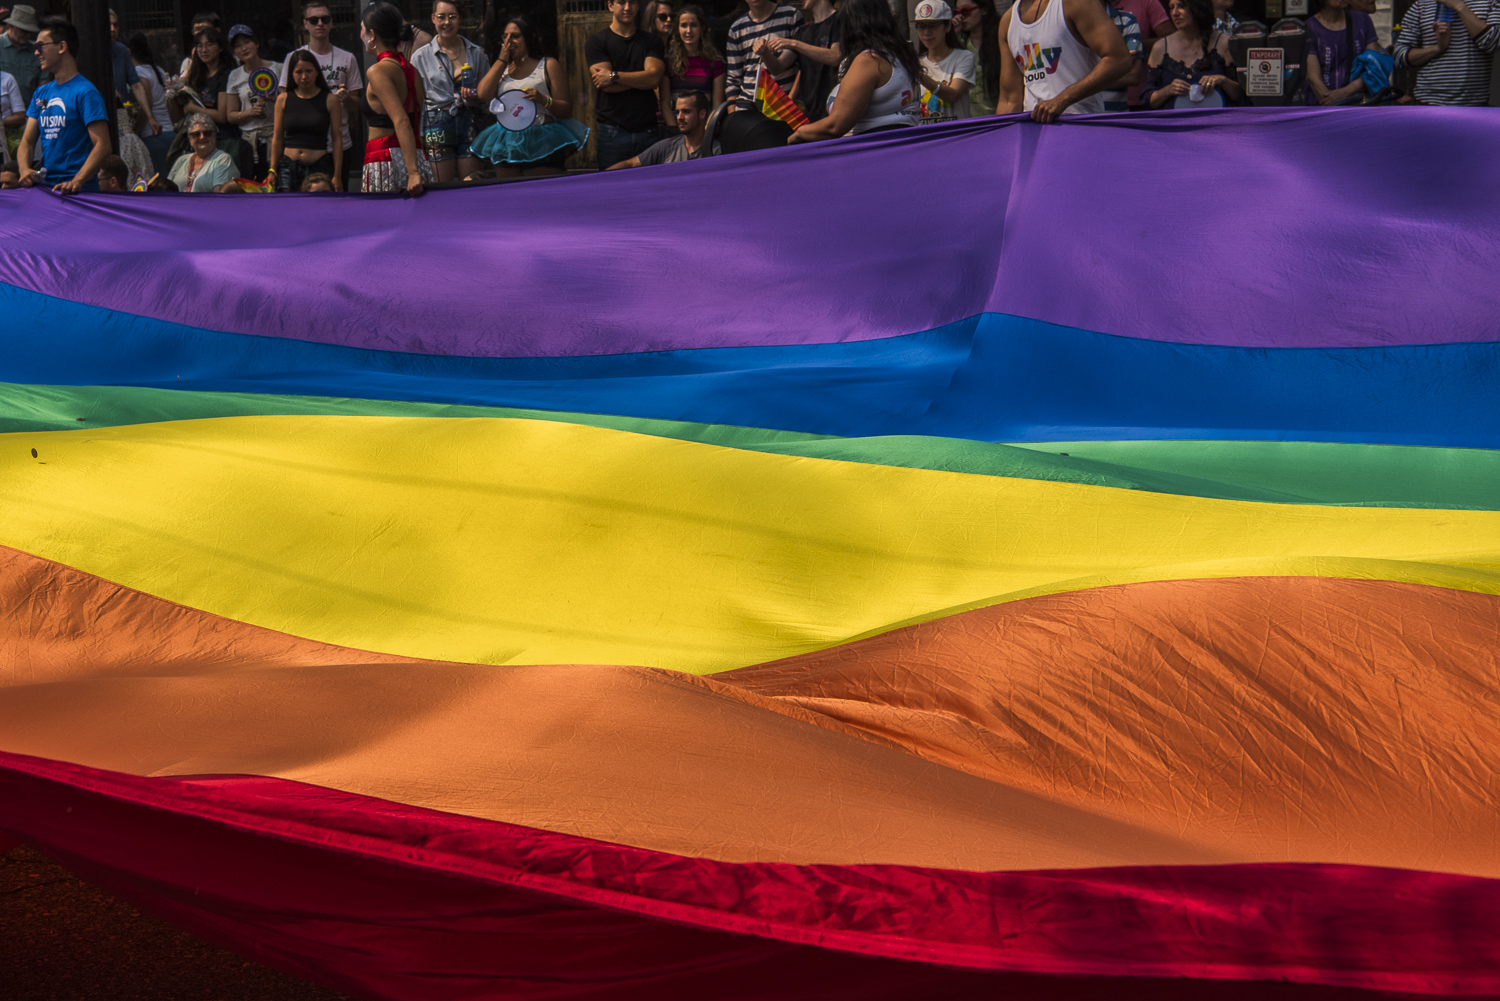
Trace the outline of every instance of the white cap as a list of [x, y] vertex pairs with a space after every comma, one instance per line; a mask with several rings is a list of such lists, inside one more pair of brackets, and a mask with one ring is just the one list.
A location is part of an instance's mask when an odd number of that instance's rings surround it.
[[953, 11], [945, 0], [922, 0], [915, 9], [914, 20], [919, 22], [924, 21], [947, 21], [953, 19], [954, 15]]

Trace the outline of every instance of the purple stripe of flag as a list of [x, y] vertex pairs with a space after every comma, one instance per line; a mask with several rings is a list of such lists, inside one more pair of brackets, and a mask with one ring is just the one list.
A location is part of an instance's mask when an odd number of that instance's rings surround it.
[[422, 198], [53, 196], [37, 190], [0, 192], [0, 281], [59, 297], [214, 330], [428, 354], [499, 357], [609, 354], [691, 348], [824, 343], [902, 336], [991, 310], [1109, 334], [1195, 344], [1296, 347], [1455, 343], [1500, 340], [1500, 119], [1485, 109], [1377, 108], [1219, 111], [1102, 116], [1044, 127], [997, 118], [632, 171], [433, 193]]

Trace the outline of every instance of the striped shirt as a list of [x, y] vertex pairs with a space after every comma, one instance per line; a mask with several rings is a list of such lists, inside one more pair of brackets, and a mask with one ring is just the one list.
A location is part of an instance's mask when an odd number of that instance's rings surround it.
[[[1132, 60], [1148, 58], [1143, 46], [1139, 22], [1133, 14], [1121, 10], [1106, 2], [1106, 12], [1120, 31], [1128, 53]], [[1126, 88], [1101, 91], [1105, 112], [1124, 112], [1129, 110]]]
[[[1455, 13], [1451, 23], [1451, 42], [1448, 50], [1417, 69], [1417, 78], [1413, 96], [1421, 103], [1454, 106], [1483, 106], [1489, 103], [1490, 72], [1493, 55], [1500, 46], [1500, 0], [1466, 0], [1467, 5], [1489, 28], [1475, 39]], [[1408, 51], [1435, 45], [1434, 25], [1440, 5], [1434, 0], [1415, 0], [1403, 18], [1393, 41], [1393, 52], [1396, 68], [1407, 66]]]
[[[756, 42], [762, 38], [772, 36], [790, 36], [801, 23], [798, 11], [794, 7], [782, 5], [763, 21], [755, 22], [748, 13], [736, 20], [730, 29], [726, 50], [727, 73], [726, 80], [726, 98], [742, 109], [753, 109], [758, 69], [762, 64], [753, 51]], [[795, 59], [787, 70], [772, 77], [789, 93], [797, 72], [797, 63]]]

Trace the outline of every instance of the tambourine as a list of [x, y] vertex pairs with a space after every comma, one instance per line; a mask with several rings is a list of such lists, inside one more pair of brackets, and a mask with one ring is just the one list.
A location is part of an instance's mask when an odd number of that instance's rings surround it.
[[268, 98], [276, 92], [279, 82], [276, 73], [268, 67], [262, 67], [250, 73], [248, 81], [250, 89], [253, 95], [263, 98]]
[[496, 117], [499, 124], [504, 128], [511, 131], [523, 131], [535, 121], [537, 114], [536, 104], [528, 98], [519, 90], [511, 90], [504, 93], [490, 103], [489, 109]]

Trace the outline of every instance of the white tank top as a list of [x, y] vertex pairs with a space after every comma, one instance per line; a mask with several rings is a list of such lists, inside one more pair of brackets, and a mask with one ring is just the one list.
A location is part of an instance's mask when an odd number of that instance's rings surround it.
[[[1099, 62], [1099, 57], [1089, 48], [1074, 37], [1066, 22], [1062, 0], [1047, 0], [1046, 7], [1034, 23], [1025, 25], [1020, 16], [1020, 2], [1013, 7], [1007, 38], [1008, 47], [1024, 77], [1024, 109], [1030, 111], [1039, 101], [1055, 98], [1067, 88], [1085, 78]], [[1066, 108], [1064, 115], [1104, 113], [1103, 94], [1096, 93]]]
[[[919, 120], [919, 106], [915, 84], [909, 73], [900, 62], [889, 57], [883, 57], [892, 65], [892, 74], [887, 82], [877, 87], [863, 116], [851, 129], [849, 134], [854, 135], [874, 129], [898, 125], [916, 126]], [[826, 107], [831, 110], [842, 83], [830, 93]]]
[[[507, 73], [502, 75], [497, 94], [512, 90], [525, 90], [533, 87], [543, 96], [551, 97], [546, 75], [546, 57], [540, 57], [531, 73], [522, 78], [514, 78]], [[553, 116], [539, 106], [538, 120], [544, 122], [553, 120]]]

